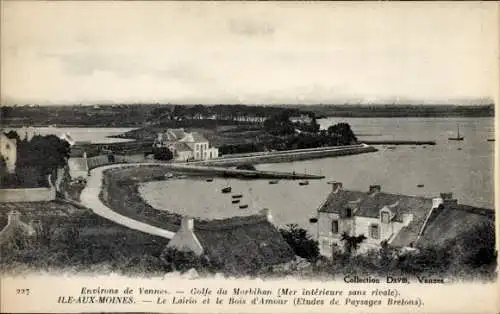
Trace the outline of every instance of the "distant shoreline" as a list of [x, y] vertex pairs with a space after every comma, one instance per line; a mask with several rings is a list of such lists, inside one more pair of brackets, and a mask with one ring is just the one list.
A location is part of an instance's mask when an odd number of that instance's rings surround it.
[[[160, 116], [155, 112], [176, 107], [174, 104], [126, 104], [122, 105], [101, 105], [89, 106], [73, 105], [59, 106], [55, 105], [49, 106], [0, 106], [0, 117], [4, 127], [21, 127], [25, 125], [37, 126], [37, 127], [54, 125], [58, 127], [100, 127], [117, 128], [121, 127], [134, 128], [144, 127], [147, 122], [151, 122]], [[302, 113], [313, 113], [317, 119], [324, 118], [426, 118], [495, 117], [495, 108], [494, 104], [482, 105], [386, 105], [381, 104], [363, 105], [356, 104], [344, 105], [332, 105], [312, 104], [310, 105], [202, 105], [206, 107], [213, 107], [224, 112], [240, 112], [242, 108], [252, 113], [262, 109], [276, 108], [298, 110]]]

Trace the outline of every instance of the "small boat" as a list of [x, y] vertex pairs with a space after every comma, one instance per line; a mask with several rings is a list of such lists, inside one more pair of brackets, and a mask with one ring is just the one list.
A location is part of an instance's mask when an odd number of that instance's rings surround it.
[[278, 180], [271, 180], [270, 179], [269, 184], [276, 184], [280, 181]]
[[239, 208], [242, 209], [248, 208], [248, 205], [246, 204], [242, 205], [240, 205]]
[[229, 193], [233, 190], [232, 189], [231, 187], [226, 187], [222, 189], [221, 192], [224, 193]]
[[309, 220], [310, 223], [317, 223], [318, 222], [318, 218], [314, 217], [311, 217]]
[[186, 179], [187, 177], [187, 175], [181, 175], [177, 177], [179, 178], [177, 179]]
[[171, 173], [168, 173], [163, 176], [166, 178], [171, 178], [175, 176]]
[[298, 184], [302, 186], [309, 185], [309, 181], [305, 180], [305, 181], [298, 182], [300, 183]]
[[424, 184], [417, 184], [417, 187], [422, 188], [420, 187], [424, 187]]
[[240, 202], [240, 199], [233, 199], [232, 202], [234, 204], [236, 204]]
[[242, 194], [234, 194], [236, 195], [232, 195], [233, 200], [234, 199], [243, 197], [242, 196]]
[[396, 147], [394, 146], [390, 146], [386, 148], [392, 150], [396, 149]]
[[213, 178], [209, 178], [205, 180], [207, 181], [205, 182], [213, 182]]
[[459, 141], [465, 140], [464, 139], [464, 137], [462, 136], [460, 136], [459, 128], [457, 125], [457, 135], [456, 137], [452, 137], [448, 138], [448, 140]]

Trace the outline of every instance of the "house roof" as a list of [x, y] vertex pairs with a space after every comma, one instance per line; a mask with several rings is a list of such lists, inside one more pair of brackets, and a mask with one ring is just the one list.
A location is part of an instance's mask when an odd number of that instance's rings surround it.
[[381, 192], [376, 193], [372, 195], [366, 192], [341, 190], [336, 193], [331, 192], [326, 201], [319, 209], [320, 212], [339, 213], [342, 208], [348, 207], [353, 209], [356, 216], [378, 218], [379, 212], [384, 206], [388, 206], [395, 215], [394, 219], [400, 220], [402, 214], [409, 213], [424, 212], [425, 215], [432, 206], [432, 199], [415, 196], [411, 196]]
[[238, 274], [245, 274], [262, 267], [275, 265], [291, 261], [295, 256], [293, 251], [283, 238], [277, 228], [269, 222], [265, 216], [261, 215], [253, 215], [242, 217], [234, 217], [220, 220], [200, 221], [195, 223], [195, 232], [206, 253], [211, 260], [220, 265], [229, 273]]
[[171, 141], [176, 141], [180, 140], [185, 137], [186, 134], [183, 128], [180, 128], [176, 129], [168, 129], [165, 133], [166, 140]]
[[208, 142], [208, 141], [201, 133], [197, 132], [192, 132], [190, 133], [186, 133], [184, 137], [181, 140], [181, 141], [186, 142], [197, 142], [195, 143], [204, 142]]
[[423, 246], [433, 244], [442, 244], [446, 241], [454, 238], [468, 230], [484, 223], [494, 222], [494, 210], [459, 204], [450, 204], [443, 207], [427, 225], [417, 245]]
[[176, 151], [192, 151], [192, 149], [184, 142], [175, 142], [171, 145], [175, 148]]

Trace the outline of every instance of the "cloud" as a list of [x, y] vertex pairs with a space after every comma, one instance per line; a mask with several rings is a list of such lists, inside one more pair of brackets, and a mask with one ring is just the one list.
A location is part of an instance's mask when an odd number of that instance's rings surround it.
[[266, 22], [261, 22], [253, 20], [245, 19], [240, 20], [236, 19], [230, 19], [228, 22], [228, 27], [231, 32], [235, 34], [240, 35], [252, 37], [263, 36], [270, 36], [274, 34], [275, 30], [273, 26]]
[[62, 70], [68, 75], [78, 77], [89, 77], [98, 72], [108, 72], [117, 77], [126, 78], [131, 78], [139, 76], [144, 76], [154, 78], [174, 80], [188, 84], [208, 83], [214, 80], [205, 74], [194, 64], [184, 64], [175, 62], [158, 66], [155, 62], [147, 62], [147, 58], [130, 56], [119, 54], [110, 54], [95, 52], [78, 52], [80, 53], [56, 54], [45, 54], [45, 57], [53, 58], [61, 63]]

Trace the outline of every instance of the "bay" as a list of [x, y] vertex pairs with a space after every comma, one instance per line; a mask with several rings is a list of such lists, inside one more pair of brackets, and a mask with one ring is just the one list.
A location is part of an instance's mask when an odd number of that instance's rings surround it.
[[[268, 170], [306, 172], [312, 174], [320, 174], [327, 177], [322, 180], [311, 180], [307, 186], [300, 186], [297, 181], [281, 181], [277, 184], [270, 185], [267, 180], [245, 180], [216, 178], [212, 183], [201, 179], [183, 179], [143, 183], [140, 188], [141, 195], [154, 207], [203, 218], [222, 218], [237, 215], [246, 215], [255, 213], [264, 208], [271, 209], [276, 224], [282, 226], [289, 223], [297, 223], [314, 233], [314, 228], [309, 222], [332, 188], [327, 182], [333, 180], [342, 182], [345, 189], [367, 191], [370, 184], [380, 184], [383, 191], [392, 193], [436, 197], [442, 192], [452, 192], [460, 203], [481, 207], [494, 208], [493, 167], [495, 142], [488, 142], [487, 138], [494, 138], [494, 118], [330, 118], [319, 120], [320, 126], [325, 127], [340, 122], [348, 122], [356, 134], [362, 134], [359, 139], [382, 140], [436, 140], [436, 146], [397, 146], [393, 149], [388, 145], [377, 146], [379, 152], [350, 156], [318, 159], [287, 163], [258, 165], [257, 169]], [[229, 194], [221, 194], [220, 189], [228, 185], [232, 186], [233, 193], [244, 194], [239, 204], [234, 204]], [[458, 126], [465, 141], [449, 141], [448, 137], [456, 136]], [[240, 204], [249, 204], [248, 209], [240, 209]]]

